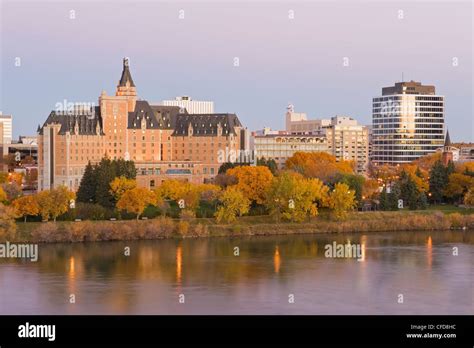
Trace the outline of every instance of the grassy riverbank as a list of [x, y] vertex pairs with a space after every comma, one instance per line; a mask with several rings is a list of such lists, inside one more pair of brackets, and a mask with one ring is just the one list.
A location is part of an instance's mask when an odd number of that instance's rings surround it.
[[466, 210], [464, 215], [457, 212], [443, 212], [436, 209], [416, 212], [403, 211], [389, 212], [352, 212], [345, 221], [335, 221], [330, 219], [329, 215], [323, 213], [319, 216], [303, 223], [289, 223], [283, 222], [277, 223], [271, 216], [262, 216], [242, 217], [232, 224], [217, 224], [214, 219], [198, 219], [180, 220], [163, 217], [153, 219], [136, 221], [132, 220], [122, 221], [86, 221], [76, 222], [64, 221], [41, 223], [37, 222], [25, 223], [18, 223], [16, 239], [20, 241], [45, 242], [75, 242], [175, 238], [223, 236], [273, 235], [282, 234], [319, 233], [364, 232], [418, 231], [423, 230], [469, 229], [474, 230], [474, 212]]

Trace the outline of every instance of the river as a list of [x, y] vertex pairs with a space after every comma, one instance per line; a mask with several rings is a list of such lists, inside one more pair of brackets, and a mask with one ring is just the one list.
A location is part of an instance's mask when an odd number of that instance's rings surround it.
[[[474, 231], [442, 231], [351, 234], [297, 235], [235, 238], [203, 238], [197, 239], [65, 244], [39, 244], [39, 258], [36, 263], [26, 259], [0, 259], [0, 314], [470, 314], [474, 314]], [[329, 258], [325, 256], [325, 246], [332, 243], [343, 244], [348, 242], [361, 245], [362, 254], [361, 258]]]

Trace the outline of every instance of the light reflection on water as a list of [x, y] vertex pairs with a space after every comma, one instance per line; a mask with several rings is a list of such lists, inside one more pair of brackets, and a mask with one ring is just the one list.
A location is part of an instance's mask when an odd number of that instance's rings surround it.
[[[34, 263], [26, 260], [0, 260], [0, 314], [304, 314], [473, 314], [474, 231], [447, 231], [442, 232], [409, 232], [366, 234], [294, 235], [289, 236], [199, 239], [40, 245], [38, 262]], [[324, 246], [333, 242], [346, 243], [348, 239], [353, 243], [360, 243], [362, 248], [361, 263], [354, 259], [329, 259], [324, 256]], [[396, 297], [403, 293], [404, 303], [398, 305]], [[124, 248], [130, 246], [130, 256], [124, 256]], [[75, 295], [76, 304], [69, 303], [71, 293]], [[295, 302], [289, 303], [288, 294], [294, 294]], [[185, 295], [185, 303], [179, 303], [179, 295]], [[453, 256], [453, 247], [458, 247], [459, 255]], [[239, 256], [234, 256], [235, 246], [239, 246]]]

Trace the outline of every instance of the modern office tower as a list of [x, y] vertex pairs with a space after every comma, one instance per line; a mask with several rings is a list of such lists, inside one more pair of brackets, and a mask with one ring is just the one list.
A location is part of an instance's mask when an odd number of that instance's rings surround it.
[[266, 127], [263, 131], [255, 132], [253, 136], [254, 149], [256, 158], [274, 159], [280, 169], [284, 169], [286, 160], [292, 156], [296, 152], [328, 152], [328, 142], [326, 137], [322, 136], [309, 134], [305, 135], [292, 134], [284, 131], [272, 131]]
[[198, 183], [213, 179], [222, 163], [219, 161], [221, 153], [245, 151], [245, 130], [236, 115], [228, 113], [214, 114], [210, 113], [198, 114], [191, 114], [177, 106], [154, 105], [138, 98], [136, 88], [131, 76], [128, 59], [124, 59], [122, 75], [117, 87], [115, 95], [110, 96], [104, 91], [100, 94], [98, 106], [74, 108], [74, 111], [52, 111], [42, 126], [38, 126], [38, 164], [39, 168], [38, 183], [39, 190], [50, 189], [64, 184], [72, 190], [78, 189], [85, 167], [89, 161], [94, 164], [103, 158], [133, 160], [137, 171], [137, 182], [139, 186], [152, 188], [158, 186], [166, 179], [176, 179]]
[[334, 155], [338, 161], [341, 160], [353, 161], [355, 165], [356, 171], [360, 174], [364, 174], [367, 170], [369, 158], [369, 131], [368, 127], [360, 125], [358, 123], [355, 119], [344, 116], [336, 116], [331, 118], [330, 126], [325, 128], [325, 133], [328, 140], [328, 146], [330, 153]]
[[188, 96], [180, 96], [175, 98], [175, 100], [164, 100], [161, 105], [170, 106], [176, 106], [186, 110], [188, 114], [214, 114], [214, 103], [211, 101], [199, 101], [193, 100]]
[[373, 134], [372, 155], [371, 160], [375, 165], [382, 164], [389, 164], [393, 165], [407, 163], [434, 152], [444, 144], [444, 96], [436, 95], [434, 86], [423, 85], [419, 82], [411, 81], [409, 82], [397, 82], [394, 86], [382, 88], [382, 96], [373, 98]]

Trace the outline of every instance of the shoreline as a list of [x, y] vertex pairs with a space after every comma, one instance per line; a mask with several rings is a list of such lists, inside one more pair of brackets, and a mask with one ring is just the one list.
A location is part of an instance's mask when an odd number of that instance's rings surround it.
[[119, 241], [165, 239], [173, 238], [178, 239], [191, 238], [218, 237], [266, 236], [303, 234], [366, 233], [375, 233], [409, 231], [415, 231], [474, 230], [474, 212], [464, 215], [457, 213], [446, 214], [439, 211], [398, 212], [352, 212], [347, 219], [342, 221], [331, 220], [326, 216], [315, 217], [309, 221], [300, 223], [284, 222], [277, 223], [268, 216], [241, 217], [234, 224], [217, 224], [214, 219], [206, 218], [197, 218], [186, 220], [177, 220], [166, 217], [161, 217], [145, 220], [124, 220], [110, 221], [106, 220], [94, 221], [90, 220], [79, 221], [37, 222], [17, 223], [17, 242], [30, 242], [41, 243]]

